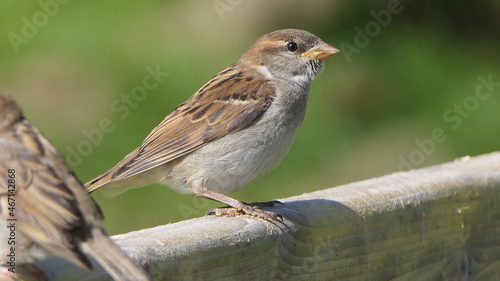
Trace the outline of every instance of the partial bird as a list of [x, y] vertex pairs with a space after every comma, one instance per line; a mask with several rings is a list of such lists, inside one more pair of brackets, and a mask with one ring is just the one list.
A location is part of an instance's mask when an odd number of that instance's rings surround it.
[[[115, 280], [150, 280], [146, 273], [128, 257], [110, 238], [101, 222], [103, 216], [100, 209], [67, 165], [65, 161], [48, 139], [40, 133], [38, 129], [25, 119], [17, 103], [8, 95], [0, 93], [0, 223], [13, 227], [15, 244], [8, 245], [6, 241], [2, 240], [0, 261], [9, 268], [10, 259], [7, 255], [14, 252], [16, 265], [31, 265], [37, 261], [55, 254], [63, 257], [77, 265], [90, 270], [93, 268], [90, 259], [97, 261]], [[4, 273], [10, 273], [12, 278], [18, 278], [15, 274], [4, 267]], [[38, 277], [43, 280], [44, 276], [40, 270]], [[6, 228], [2, 228], [2, 232], [8, 232]]]
[[187, 100], [172, 111], [146, 138], [141, 145], [108, 171], [86, 183], [87, 191], [92, 192], [100, 188], [115, 188], [119, 192], [156, 183], [168, 186], [179, 192], [215, 200], [234, 208], [236, 214], [245, 214], [265, 219], [276, 219], [278, 214], [261, 209], [267, 204], [246, 204], [224, 194], [239, 190], [277, 167], [288, 152], [299, 128], [303, 122], [307, 106], [310, 83], [322, 69], [323, 60], [340, 51], [307, 31], [294, 29], [285, 29], [266, 34], [259, 38], [239, 60], [216, 75]]

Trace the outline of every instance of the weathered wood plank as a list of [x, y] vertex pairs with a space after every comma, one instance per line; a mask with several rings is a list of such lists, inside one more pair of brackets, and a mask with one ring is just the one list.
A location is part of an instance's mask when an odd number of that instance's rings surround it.
[[[448, 164], [407, 172], [403, 172], [280, 200], [286, 204], [275, 208], [284, 218], [283, 222], [268, 222], [247, 217], [229, 218], [200, 218], [115, 236], [117, 243], [125, 249], [130, 256], [144, 264], [156, 280], [500, 280], [500, 152], [477, 157], [461, 159]], [[90, 272], [74, 267], [60, 258], [37, 263], [52, 280], [109, 280], [101, 270]]]

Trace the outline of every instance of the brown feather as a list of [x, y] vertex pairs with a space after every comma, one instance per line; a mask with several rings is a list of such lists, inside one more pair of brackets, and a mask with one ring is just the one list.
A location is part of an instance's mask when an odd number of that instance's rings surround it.
[[[62, 171], [53, 169], [55, 163], [63, 163], [63, 159], [52, 147], [46, 146], [46, 139], [41, 136], [37, 129], [27, 122], [23, 121], [12, 127], [3, 128], [0, 132], [0, 138], [2, 142], [0, 146], [0, 171], [15, 169], [16, 180], [14, 197], [16, 204], [16, 208], [14, 212], [20, 230], [36, 243], [70, 260], [75, 263], [90, 269], [92, 265], [78, 247], [74, 234], [80, 230], [82, 213], [78, 207], [76, 196], [73, 190], [82, 188], [77, 181], [62, 182], [62, 179], [73, 176], [69, 170], [64, 165]], [[8, 193], [7, 175], [4, 171], [0, 185], [1, 200], [0, 205], [0, 215], [5, 219], [11, 218], [8, 209]], [[102, 216], [99, 209], [89, 196], [85, 205], [91, 206], [88, 217], [93, 216], [91, 220], [100, 220]]]
[[[275, 89], [261, 76], [251, 76], [241, 70], [240, 63], [235, 63], [221, 72], [209, 81], [184, 103], [179, 106], [164, 119], [146, 138], [138, 149], [131, 153], [113, 168], [86, 184], [89, 193], [108, 183], [126, 179], [181, 157], [201, 147], [207, 143], [220, 138], [228, 134], [242, 129], [249, 125], [261, 115], [269, 106], [275, 97]], [[238, 83], [244, 79], [247, 83]]]
[[[92, 266], [86, 254], [98, 261], [105, 270], [117, 280], [149, 280], [145, 273], [126, 256], [110, 239], [100, 221], [103, 217], [100, 209], [68, 167], [63, 158], [54, 147], [37, 129], [22, 117], [21, 111], [13, 99], [4, 94], [0, 93], [0, 216], [2, 220], [14, 219], [28, 245], [32, 242], [80, 266], [91, 270]], [[9, 198], [15, 200], [15, 210], [9, 210]], [[9, 187], [9, 174], [14, 175], [15, 183]], [[93, 246], [106, 246], [99, 249], [92, 249]], [[96, 251], [103, 254], [99, 256], [95, 256]], [[81, 251], [83, 247], [90, 252]]]

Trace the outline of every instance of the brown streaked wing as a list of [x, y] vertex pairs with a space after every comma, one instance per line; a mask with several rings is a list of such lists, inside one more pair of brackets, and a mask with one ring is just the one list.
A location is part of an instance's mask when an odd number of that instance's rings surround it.
[[127, 178], [156, 167], [183, 156], [193, 151], [207, 143], [244, 128], [250, 124], [268, 108], [275, 96], [275, 89], [265, 79], [248, 76], [234, 68], [234, 64], [216, 76], [206, 84], [187, 101], [179, 106], [162, 121], [147, 137], [139, 148], [137, 154], [130, 160], [122, 165], [113, 175], [113, 182]]
[[[34, 127], [21, 121], [9, 130], [0, 132], [0, 170], [5, 172], [0, 175], [0, 215], [5, 219], [12, 218], [8, 209], [8, 180], [7, 169], [15, 169], [15, 192], [13, 197], [16, 203], [14, 213], [19, 227], [25, 235], [35, 242], [68, 259], [90, 269], [91, 265], [77, 246], [72, 233], [82, 225], [82, 214], [78, 206], [77, 198], [69, 185], [62, 175], [73, 176], [66, 166], [58, 167], [62, 160], [58, 154], [54, 160], [52, 153], [56, 150], [45, 145], [51, 145]], [[61, 174], [57, 169], [68, 169]], [[76, 179], [69, 184], [79, 184]], [[88, 212], [95, 212], [95, 209]]]

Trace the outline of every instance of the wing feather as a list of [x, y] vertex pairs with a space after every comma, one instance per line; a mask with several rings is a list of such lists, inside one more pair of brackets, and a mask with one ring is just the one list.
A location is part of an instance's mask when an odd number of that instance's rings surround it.
[[[89, 190], [94, 190], [102, 185], [131, 177], [181, 157], [199, 148], [207, 143], [244, 128], [249, 125], [255, 120], [268, 108], [275, 96], [275, 88], [262, 78], [250, 76], [238, 70], [233, 65], [220, 73], [208, 82], [187, 101], [179, 106], [162, 121], [147, 137], [139, 148], [130, 154], [112, 169], [94, 180], [90, 182]], [[106, 182], [99, 182], [96, 188], [92, 188], [93, 184], [106, 177]]]
[[[0, 131], [0, 170], [5, 171], [11, 169], [15, 170], [15, 188], [9, 188], [7, 172], [0, 174], [0, 216], [4, 219], [16, 218], [20, 230], [33, 241], [70, 260], [90, 269], [91, 265], [78, 247], [73, 234], [82, 224], [82, 216], [89, 217], [98, 214], [93, 220], [101, 220], [100, 211], [94, 201], [88, 197], [88, 202], [77, 202], [77, 195], [74, 191], [85, 192], [82, 186], [67, 167], [63, 165], [64, 161], [46, 139], [32, 126], [26, 122], [20, 122], [15, 125], [15, 129]], [[90, 208], [88, 214], [83, 214], [78, 207], [79, 203], [87, 204]], [[12, 213], [8, 210], [9, 202], [9, 193], [11, 198], [15, 200], [15, 208]], [[62, 167], [62, 171], [53, 169], [57, 166]]]

